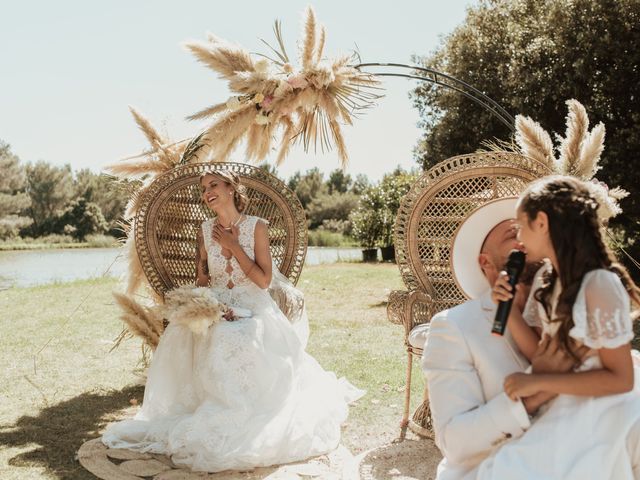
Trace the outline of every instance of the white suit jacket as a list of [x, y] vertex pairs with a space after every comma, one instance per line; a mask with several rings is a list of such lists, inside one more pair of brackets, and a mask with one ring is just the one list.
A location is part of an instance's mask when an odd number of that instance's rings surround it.
[[444, 457], [438, 468], [437, 480], [460, 480], [474, 477], [476, 466], [498, 446], [512, 438], [520, 437], [530, 425], [529, 417], [520, 401], [514, 402], [507, 397], [503, 389], [504, 378], [509, 374], [525, 370], [529, 365], [525, 357], [521, 355], [508, 331], [501, 337], [492, 335], [490, 331], [495, 315], [496, 307], [487, 291], [483, 296], [435, 315], [429, 324], [412, 335], [414, 341], [428, 330], [422, 365], [427, 382], [436, 443]]

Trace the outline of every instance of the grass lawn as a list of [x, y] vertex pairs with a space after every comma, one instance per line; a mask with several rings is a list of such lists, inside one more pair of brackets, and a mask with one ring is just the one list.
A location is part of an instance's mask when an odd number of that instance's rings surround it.
[[[84, 479], [94, 477], [82, 469], [73, 456], [84, 441], [96, 437], [109, 421], [133, 413], [132, 401], [142, 401], [143, 389], [135, 372], [140, 356], [140, 342], [130, 340], [109, 354], [111, 343], [122, 328], [110, 291], [118, 286], [115, 280], [105, 279], [0, 291], [0, 330], [2, 334], [0, 393], [0, 478], [7, 480], [38, 478]], [[306, 294], [311, 333], [308, 351], [327, 369], [348, 377], [351, 382], [369, 393], [351, 408], [350, 417], [343, 431], [343, 443], [355, 453], [388, 442], [397, 436], [403, 401], [406, 358], [402, 340], [402, 327], [387, 322], [385, 309], [389, 290], [403, 288], [397, 267], [391, 264], [343, 264], [306, 267], [298, 284]], [[413, 395], [414, 405], [419, 402], [423, 385], [418, 368], [414, 368]]]

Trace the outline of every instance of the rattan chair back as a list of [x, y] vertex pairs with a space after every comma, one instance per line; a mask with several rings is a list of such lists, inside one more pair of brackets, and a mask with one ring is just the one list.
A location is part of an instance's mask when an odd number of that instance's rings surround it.
[[457, 284], [452, 272], [450, 262], [451, 241], [460, 224], [471, 211], [493, 199], [519, 195], [528, 183], [550, 173], [547, 167], [536, 161], [515, 153], [501, 152], [481, 152], [454, 157], [439, 163], [419, 177], [401, 203], [395, 226], [395, 240], [396, 258], [403, 280], [409, 291], [420, 290], [431, 297], [430, 312], [416, 315], [416, 323], [420, 323], [420, 318], [451, 307], [459, 304], [467, 299]]
[[245, 164], [225, 162], [221, 163], [191, 163], [180, 166], [160, 176], [148, 187], [140, 200], [140, 206], [134, 222], [134, 230], [137, 252], [145, 274], [154, 291], [162, 296], [168, 291], [182, 285], [195, 283], [195, 273], [196, 237], [202, 222], [215, 214], [202, 202], [199, 179], [202, 174], [223, 169], [235, 172], [247, 189], [249, 200], [245, 213], [263, 218], [269, 222], [269, 238], [272, 257], [279, 270], [295, 284], [300, 275], [307, 249], [307, 229], [305, 213], [297, 197], [282, 181], [260, 168]]

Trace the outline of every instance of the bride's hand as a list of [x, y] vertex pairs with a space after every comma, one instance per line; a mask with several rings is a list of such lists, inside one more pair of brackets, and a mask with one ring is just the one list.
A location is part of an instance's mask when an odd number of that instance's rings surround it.
[[214, 240], [219, 243], [222, 248], [232, 251], [235, 246], [239, 245], [239, 228], [236, 226], [231, 226], [231, 230], [227, 230], [223, 227], [217, 224], [213, 229], [212, 235]]

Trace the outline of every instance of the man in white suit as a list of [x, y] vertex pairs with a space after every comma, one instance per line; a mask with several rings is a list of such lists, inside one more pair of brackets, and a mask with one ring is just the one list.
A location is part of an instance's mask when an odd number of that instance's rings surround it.
[[[519, 247], [513, 218], [516, 198], [507, 198], [490, 202], [470, 215], [463, 223], [456, 234], [452, 250], [452, 267], [456, 281], [471, 300], [435, 315], [429, 324], [415, 328], [410, 337], [411, 344], [419, 346], [425, 342], [422, 367], [427, 381], [436, 443], [444, 457], [438, 468], [438, 480], [458, 480], [474, 478], [477, 465], [503, 443], [522, 435], [530, 425], [530, 416], [551, 397], [545, 393], [515, 403], [504, 394], [503, 381], [507, 375], [527, 369], [530, 362], [519, 352], [507, 329], [503, 337], [491, 335], [490, 331], [495, 316], [496, 306], [491, 299], [491, 287], [502, 269], [511, 250]], [[533, 371], [568, 371], [574, 363], [555, 343], [543, 342], [533, 360]]]

